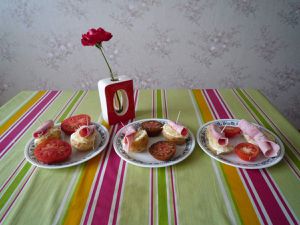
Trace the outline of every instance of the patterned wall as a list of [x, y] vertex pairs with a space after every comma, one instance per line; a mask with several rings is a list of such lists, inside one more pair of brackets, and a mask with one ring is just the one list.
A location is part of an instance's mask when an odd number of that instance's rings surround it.
[[295, 0], [189, 0], [126, 0], [122, 1], [104, 0], [54, 0], [50, 1], [28, 0], [2, 0], [0, 7], [0, 103], [2, 104], [22, 89], [95, 89], [97, 80], [107, 77], [108, 71], [99, 51], [93, 47], [83, 47], [80, 42], [81, 34], [86, 32], [89, 28], [102, 26], [113, 34], [113, 38], [103, 45], [112, 67], [120, 75], [125, 74], [134, 78], [137, 88], [155, 88], [159, 87], [170, 88], [249, 87], [259, 88], [283, 114], [288, 117], [296, 126], [300, 127], [300, 99], [299, 95], [300, 79], [300, 2]]

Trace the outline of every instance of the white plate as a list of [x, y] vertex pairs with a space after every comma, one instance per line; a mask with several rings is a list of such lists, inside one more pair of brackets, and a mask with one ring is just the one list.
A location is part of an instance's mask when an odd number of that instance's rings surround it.
[[152, 120], [158, 121], [164, 124], [170, 120], [164, 119], [152, 118], [154, 119], [146, 119], [133, 122], [120, 129], [115, 136], [113, 142], [114, 148], [117, 154], [124, 160], [136, 166], [152, 168], [165, 167], [179, 163], [190, 155], [194, 149], [195, 145], [195, 139], [193, 134], [189, 131], [188, 137], [185, 145], [176, 145], [176, 154], [170, 160], [166, 161], [161, 161], [156, 159], [150, 154], [148, 150], [150, 146], [154, 143], [162, 140], [166, 140], [162, 135], [162, 134], [156, 137], [150, 137], [148, 145], [146, 150], [142, 152], [138, 153], [129, 153], [124, 150], [122, 144], [122, 139], [123, 141], [125, 131], [127, 126], [132, 125], [136, 129], [140, 128], [142, 122], [149, 121], [154, 121]]
[[[34, 165], [38, 167], [50, 169], [56, 169], [69, 167], [77, 165], [87, 161], [92, 158], [94, 157], [104, 150], [108, 143], [109, 139], [109, 134], [106, 128], [103, 126], [97, 123], [92, 122], [91, 124], [95, 125], [97, 130], [100, 134], [96, 139], [95, 149], [88, 151], [82, 152], [84, 151], [78, 151], [74, 148], [72, 146], [72, 153], [70, 158], [64, 162], [52, 164], [46, 164], [39, 161], [38, 161], [34, 155], [34, 151], [35, 147], [33, 138], [28, 142], [25, 148], [25, 152], [24, 153], [27, 160]], [[62, 140], [66, 141], [66, 142], [70, 143], [70, 136], [66, 135], [65, 135], [62, 130], [62, 134], [61, 136]], [[60, 126], [60, 124], [56, 124], [55, 126]]]
[[[213, 123], [219, 126], [226, 126], [224, 125], [233, 126], [237, 126], [240, 120], [236, 119], [221, 119], [219, 120], [215, 120], [207, 123], [200, 127], [197, 133], [197, 141], [200, 146], [206, 154], [215, 159], [225, 164], [240, 168], [253, 169], [259, 169], [269, 167], [274, 165], [280, 161], [283, 158], [285, 150], [283, 145], [281, 141], [275, 134], [263, 127], [257, 124], [253, 124], [266, 134], [271, 136], [275, 138], [275, 142], [280, 146], [279, 154], [275, 157], [268, 158], [264, 157], [261, 152], [258, 157], [252, 162], [244, 161], [239, 158], [234, 152], [227, 154], [220, 155], [216, 155], [209, 149], [208, 145], [208, 141], [206, 135], [207, 126]], [[242, 135], [241, 135], [237, 137], [230, 139], [229, 144], [235, 145], [241, 142], [246, 142]]]

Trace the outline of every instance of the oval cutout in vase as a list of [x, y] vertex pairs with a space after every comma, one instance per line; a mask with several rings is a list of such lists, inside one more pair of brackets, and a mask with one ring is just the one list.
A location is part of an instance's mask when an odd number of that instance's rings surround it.
[[128, 99], [127, 92], [123, 89], [116, 91], [114, 94], [113, 100], [114, 104], [113, 103], [114, 109], [117, 115], [121, 116], [125, 114], [127, 112], [128, 108]]

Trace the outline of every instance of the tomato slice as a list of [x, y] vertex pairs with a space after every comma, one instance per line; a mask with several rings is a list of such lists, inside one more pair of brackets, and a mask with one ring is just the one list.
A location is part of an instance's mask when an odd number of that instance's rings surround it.
[[46, 140], [44, 141], [35, 148], [34, 153], [35, 157], [40, 161], [44, 163], [49, 164], [56, 163], [64, 161], [69, 158], [72, 152], [72, 149], [70, 144], [64, 141], [56, 139], [49, 139], [51, 140]]
[[[237, 135], [241, 134], [241, 129], [238, 127], [230, 126], [226, 126], [223, 132], [224, 132], [224, 133], [227, 138], [231, 138]], [[224, 127], [220, 127], [220, 128], [222, 131]]]
[[235, 146], [234, 150], [236, 154], [237, 154], [239, 158], [245, 161], [253, 161], [258, 156], [260, 151], [259, 147], [251, 143], [248, 143], [244, 142], [246, 143], [241, 143], [236, 146]]
[[67, 135], [71, 135], [73, 133], [81, 126], [86, 125], [90, 125], [91, 119], [89, 115], [84, 114], [80, 114], [68, 118], [64, 120], [61, 124], [61, 128]]

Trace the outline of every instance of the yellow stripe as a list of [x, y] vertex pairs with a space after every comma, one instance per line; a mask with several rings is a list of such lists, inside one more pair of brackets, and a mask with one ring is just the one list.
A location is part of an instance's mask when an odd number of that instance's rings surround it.
[[249, 198], [242, 182], [236, 168], [224, 164], [220, 164], [223, 171], [227, 181], [227, 183], [230, 189], [234, 199], [237, 206], [237, 209], [244, 224], [247, 225], [254, 225], [258, 224], [259, 225], [260, 223], [255, 212], [252, 204]]
[[42, 96], [46, 94], [46, 91], [39, 91], [35, 96], [22, 107], [13, 115], [0, 127], [0, 135], [1, 135], [13, 125], [27, 110], [39, 100]]
[[66, 216], [63, 223], [67, 225], [68, 224], [72, 225], [75, 224], [80, 224], [81, 219], [83, 214], [90, 191], [97, 169], [100, 160], [104, 152], [101, 153], [101, 154], [95, 157], [88, 161], [86, 166], [83, 170], [80, 180], [80, 181], [71, 200]]
[[204, 122], [208, 122], [214, 119], [210, 110], [210, 109], [207, 104], [201, 91], [199, 90], [193, 90], [193, 92], [199, 107], [198, 107], [204, 121]]
[[[83, 214], [92, 185], [94, 179], [97, 171], [98, 166], [100, 162], [101, 157], [105, 154], [104, 153], [103, 151], [101, 154], [95, 157], [88, 161], [86, 165], [83, 169], [81, 176], [80, 181], [79, 181], [69, 205], [68, 210], [64, 219], [63, 224], [68, 225], [79, 224], [82, 218]], [[109, 131], [109, 126], [103, 119], [101, 124], [107, 128]]]
[[[260, 224], [260, 223], [250, 200], [238, 173], [237, 169], [233, 167], [229, 166], [225, 164], [220, 164], [221, 168], [223, 172], [232, 195], [234, 203], [235, 203], [237, 212], [238, 212], [243, 224], [247, 225], [251, 225]], [[210, 121], [214, 119], [209, 107], [206, 101], [205, 101], [203, 93], [199, 90], [193, 90], [194, 95], [204, 122]]]

